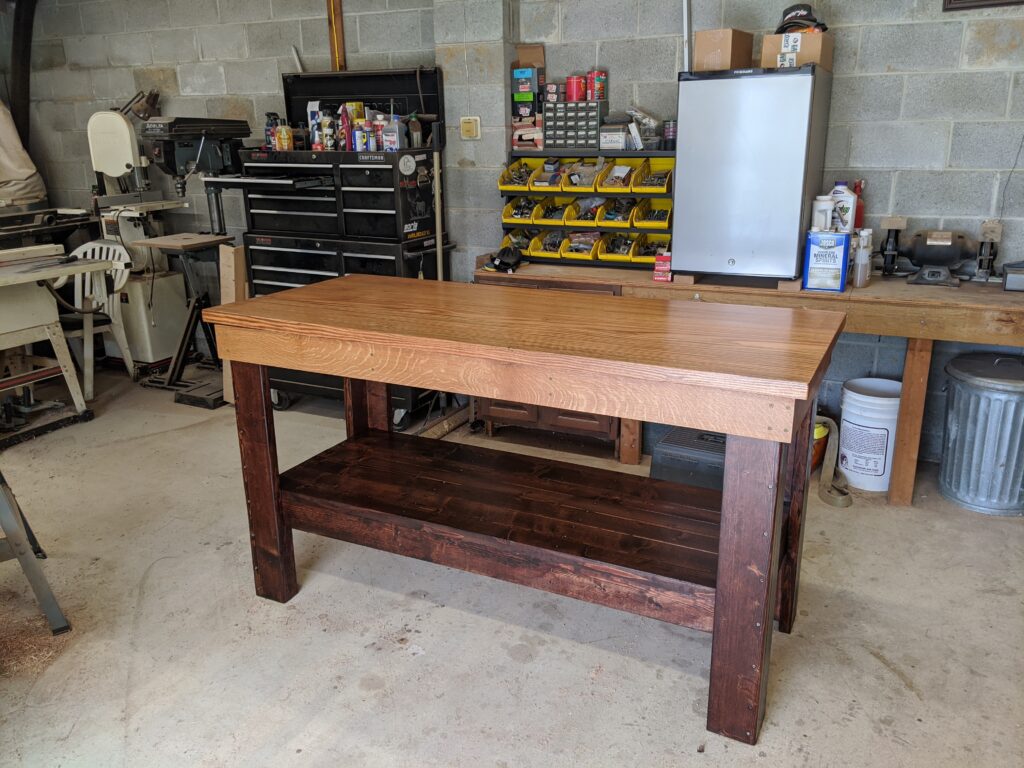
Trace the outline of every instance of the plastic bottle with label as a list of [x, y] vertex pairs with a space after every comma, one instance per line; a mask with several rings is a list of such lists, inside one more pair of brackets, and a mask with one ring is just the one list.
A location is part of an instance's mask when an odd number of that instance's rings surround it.
[[834, 206], [834, 201], [831, 195], [820, 195], [815, 197], [812, 207], [811, 225], [823, 231], [831, 230]]
[[854, 288], [864, 288], [870, 284], [872, 263], [871, 261], [872, 229], [863, 229], [859, 231], [858, 243], [854, 259], [853, 284]]
[[835, 231], [845, 233], [850, 233], [854, 231], [857, 202], [857, 196], [849, 187], [846, 181], [837, 181], [831, 193], [834, 204], [832, 224]]
[[401, 149], [405, 148], [405, 133], [404, 128], [399, 121], [397, 115], [391, 114], [391, 120], [383, 130], [383, 150], [386, 152], [396, 152]]

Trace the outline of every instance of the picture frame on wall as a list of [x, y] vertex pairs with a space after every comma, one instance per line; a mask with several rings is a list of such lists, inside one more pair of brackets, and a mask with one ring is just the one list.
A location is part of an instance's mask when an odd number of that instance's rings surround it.
[[1007, 6], [1011, 6], [1024, 5], [1024, 0], [943, 0], [943, 12]]

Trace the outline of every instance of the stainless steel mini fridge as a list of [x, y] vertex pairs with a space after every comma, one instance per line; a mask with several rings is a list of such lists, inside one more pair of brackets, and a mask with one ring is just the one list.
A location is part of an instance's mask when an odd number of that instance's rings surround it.
[[679, 75], [678, 130], [674, 184], [672, 269], [690, 272], [792, 278], [801, 274], [803, 246], [815, 194], [820, 194], [831, 92], [831, 74], [813, 64], [797, 68], [774, 70], [753, 69]]

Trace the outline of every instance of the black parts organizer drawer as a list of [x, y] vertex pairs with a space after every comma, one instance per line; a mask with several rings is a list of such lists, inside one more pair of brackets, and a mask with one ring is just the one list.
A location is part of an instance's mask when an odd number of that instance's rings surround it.
[[343, 258], [344, 269], [346, 274], [367, 274], [393, 276], [400, 275], [401, 263], [398, 255], [390, 255], [370, 254], [352, 251], [343, 251]]
[[393, 167], [389, 164], [344, 164], [340, 165], [341, 177], [341, 184], [343, 192], [348, 188], [376, 188], [385, 191], [393, 191], [394, 186], [393, 173]]
[[353, 209], [345, 207], [344, 212], [345, 235], [352, 237], [363, 237], [381, 239], [395, 239], [397, 235], [397, 218], [394, 211], [381, 211], [374, 209]]
[[343, 192], [343, 203], [344, 209], [364, 209], [377, 210], [388, 213], [395, 213], [395, 195], [390, 191], [379, 192], [375, 191], [354, 191], [346, 188]]

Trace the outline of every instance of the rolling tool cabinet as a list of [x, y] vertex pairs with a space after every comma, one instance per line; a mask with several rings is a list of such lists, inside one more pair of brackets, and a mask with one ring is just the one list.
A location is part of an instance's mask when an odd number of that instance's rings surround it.
[[[242, 175], [207, 179], [209, 185], [242, 190], [246, 228], [243, 240], [251, 296], [265, 295], [347, 274], [364, 274], [449, 280], [451, 242], [436, 231], [435, 158], [444, 148], [444, 124], [426, 121], [423, 147], [387, 152], [368, 152], [248, 149], [241, 152]], [[440, 69], [370, 72], [297, 74], [283, 76], [287, 117], [292, 126], [306, 121], [307, 102], [319, 101], [320, 109], [336, 111], [341, 104], [357, 101], [378, 110], [443, 116], [443, 89]], [[340, 398], [344, 395], [341, 377], [272, 368], [269, 379], [274, 390]], [[434, 393], [410, 387], [393, 388], [391, 403], [399, 418], [427, 401]], [[439, 235], [444, 246], [443, 275], [439, 275], [436, 246]]]

